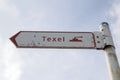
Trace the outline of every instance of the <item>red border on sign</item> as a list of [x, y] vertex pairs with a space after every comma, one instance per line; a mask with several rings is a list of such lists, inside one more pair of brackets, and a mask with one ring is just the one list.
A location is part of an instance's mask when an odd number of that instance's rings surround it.
[[[67, 49], [81, 49], [79, 48], [84, 49], [95, 49], [96, 47], [95, 37], [93, 32], [67, 32], [53, 31], [21, 31], [19, 32], [9, 39], [16, 45], [17, 48], [54, 48]], [[37, 46], [19, 46], [16, 41], [16, 37], [21, 33], [23, 32], [28, 32], [41, 33], [91, 33], [93, 38], [94, 47], [79, 47], [71, 46], [73, 47], [65, 46], [39, 46], [41, 47]]]

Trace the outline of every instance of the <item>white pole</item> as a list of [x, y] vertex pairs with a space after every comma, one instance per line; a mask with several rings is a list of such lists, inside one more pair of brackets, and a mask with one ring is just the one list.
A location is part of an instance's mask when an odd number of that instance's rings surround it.
[[115, 50], [115, 46], [114, 46], [111, 34], [109, 27], [109, 24], [105, 22], [103, 22], [100, 26], [100, 30], [102, 33], [104, 37], [104, 40], [105, 48], [104, 48], [106, 60], [108, 68], [110, 79], [111, 80], [120, 80], [120, 70], [118, 61]]

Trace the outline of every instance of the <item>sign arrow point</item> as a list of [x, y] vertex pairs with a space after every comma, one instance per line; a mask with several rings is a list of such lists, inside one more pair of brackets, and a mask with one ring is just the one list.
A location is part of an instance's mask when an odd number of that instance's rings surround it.
[[10, 40], [14, 43], [17, 48], [18, 46], [18, 45], [16, 41], [16, 37], [23, 31], [21, 31], [19, 32], [10, 38]]

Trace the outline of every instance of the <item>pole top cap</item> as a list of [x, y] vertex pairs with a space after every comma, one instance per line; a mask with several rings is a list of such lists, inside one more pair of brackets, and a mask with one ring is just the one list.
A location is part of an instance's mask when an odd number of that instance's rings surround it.
[[110, 25], [106, 22], [105, 22], [100, 23], [104, 26], [108, 26]]
[[102, 31], [106, 29], [107, 28], [109, 28], [109, 24], [106, 22], [102, 22], [99, 27], [100, 29], [100, 31]]

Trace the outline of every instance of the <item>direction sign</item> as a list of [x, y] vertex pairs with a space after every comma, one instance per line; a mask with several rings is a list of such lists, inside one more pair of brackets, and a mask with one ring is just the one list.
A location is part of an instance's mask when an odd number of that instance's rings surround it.
[[95, 48], [96, 46], [95, 37], [94, 39], [94, 34], [91, 32], [60, 32], [44, 31], [21, 31], [19, 32], [12, 37], [10, 38], [12, 42], [17, 46], [15, 47], [22, 48]]

